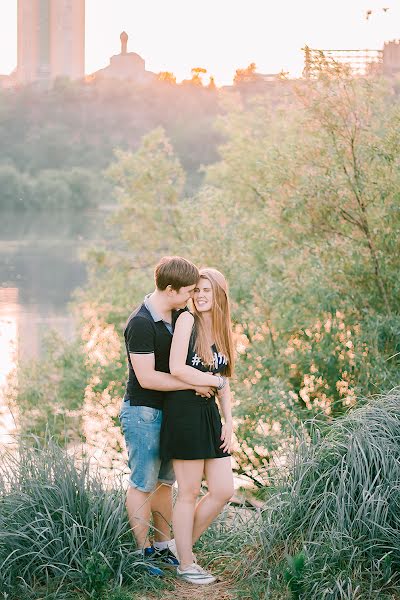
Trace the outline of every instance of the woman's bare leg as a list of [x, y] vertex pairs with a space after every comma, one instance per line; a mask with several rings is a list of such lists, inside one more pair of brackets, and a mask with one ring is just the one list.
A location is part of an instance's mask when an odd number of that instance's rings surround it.
[[185, 569], [193, 562], [192, 547], [192, 538], [193, 526], [196, 503], [200, 490], [204, 467], [204, 460], [183, 460], [173, 459], [173, 465], [178, 485], [178, 493], [173, 512], [173, 531], [180, 562], [180, 569]]
[[230, 457], [223, 457], [225, 458], [204, 459], [204, 471], [208, 486], [208, 492], [198, 503], [195, 510], [193, 528], [193, 545], [221, 511], [226, 503], [230, 500], [234, 492], [233, 476]]

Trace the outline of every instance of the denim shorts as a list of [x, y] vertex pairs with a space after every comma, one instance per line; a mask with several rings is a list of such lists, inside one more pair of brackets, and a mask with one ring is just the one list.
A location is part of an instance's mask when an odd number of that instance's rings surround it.
[[173, 485], [175, 478], [172, 461], [160, 459], [160, 434], [162, 419], [162, 410], [145, 406], [130, 406], [129, 400], [124, 398], [120, 413], [120, 421], [128, 453], [128, 463], [130, 471], [129, 485], [143, 492], [151, 492], [155, 490], [158, 482]]

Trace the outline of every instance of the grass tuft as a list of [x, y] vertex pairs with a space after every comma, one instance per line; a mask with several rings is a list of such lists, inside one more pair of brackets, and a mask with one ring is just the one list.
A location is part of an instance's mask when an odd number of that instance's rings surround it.
[[277, 485], [277, 491], [267, 500], [263, 516], [264, 562], [279, 562], [284, 554], [297, 558], [289, 559], [289, 568], [286, 575], [293, 598], [312, 600], [356, 600], [363, 598], [380, 599], [399, 585], [400, 559], [400, 390], [396, 389], [390, 393], [350, 412], [333, 423], [323, 438], [318, 422], [311, 423], [311, 438], [305, 436], [297, 445], [290, 474]]
[[124, 496], [121, 482], [116, 481], [114, 487], [106, 487], [102, 476], [89, 464], [89, 460], [72, 456], [52, 442], [40, 443], [36, 438], [29, 438], [20, 443], [17, 451], [7, 451], [2, 457], [0, 465], [0, 588], [9, 600], [42, 597], [50, 598], [52, 594], [60, 600], [72, 590], [90, 598], [100, 598], [106, 590], [124, 584], [157, 590], [158, 583], [143, 575], [138, 557], [134, 555], [134, 543], [125, 512]]

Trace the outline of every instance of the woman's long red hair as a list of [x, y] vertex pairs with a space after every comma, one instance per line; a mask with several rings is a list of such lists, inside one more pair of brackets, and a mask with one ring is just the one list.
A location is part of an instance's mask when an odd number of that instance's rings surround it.
[[[212, 315], [212, 331], [217, 350], [227, 358], [228, 362], [224, 371], [224, 374], [229, 377], [233, 375], [235, 360], [235, 354], [233, 341], [228, 289], [228, 286], [224, 276], [218, 270], [211, 268], [200, 269], [200, 279], [207, 279], [210, 283], [213, 294]], [[204, 363], [210, 366], [214, 364], [214, 358], [202, 316], [202, 312], [197, 312], [194, 306], [195, 330], [196, 335], [195, 344], [195, 351], [202, 359]]]

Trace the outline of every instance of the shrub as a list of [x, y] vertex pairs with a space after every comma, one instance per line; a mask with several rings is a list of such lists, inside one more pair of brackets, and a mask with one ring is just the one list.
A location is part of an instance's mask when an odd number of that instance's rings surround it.
[[51, 441], [44, 444], [32, 437], [20, 442], [18, 450], [6, 452], [0, 464], [0, 588], [9, 599], [34, 598], [37, 590], [41, 589], [60, 598], [68, 589], [98, 598], [105, 589], [141, 579], [138, 557], [133, 554], [134, 543], [125, 512], [122, 486], [117, 483], [107, 488], [99, 471], [95, 470], [88, 459], [74, 457]]
[[[301, 440], [294, 454], [294, 461], [287, 476], [265, 504], [263, 538], [266, 558], [288, 556], [290, 581], [299, 598], [310, 600], [384, 598], [387, 590], [399, 583], [400, 551], [400, 388], [374, 400], [336, 420], [322, 438], [320, 426], [314, 422], [309, 441]], [[304, 558], [302, 569], [294, 569], [293, 565], [302, 554]]]

